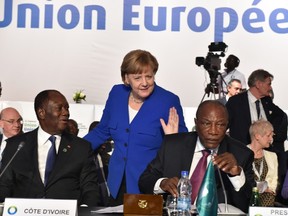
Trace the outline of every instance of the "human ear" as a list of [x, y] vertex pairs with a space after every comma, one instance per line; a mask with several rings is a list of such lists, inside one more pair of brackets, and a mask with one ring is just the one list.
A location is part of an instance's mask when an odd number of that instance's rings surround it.
[[39, 119], [45, 119], [45, 110], [43, 108], [39, 108], [37, 111]]
[[128, 74], [125, 74], [125, 79], [124, 84], [126, 85], [130, 85], [128, 77]]

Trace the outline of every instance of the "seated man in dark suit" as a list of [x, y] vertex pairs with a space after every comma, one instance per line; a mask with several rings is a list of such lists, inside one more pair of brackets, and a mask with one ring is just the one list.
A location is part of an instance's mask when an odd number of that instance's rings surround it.
[[[212, 161], [220, 170], [227, 194], [228, 199], [228, 203], [246, 212], [248, 211], [249, 201], [254, 183], [254, 174], [252, 168], [253, 156], [253, 152], [242, 143], [233, 139], [226, 135], [226, 130], [228, 123], [228, 113], [224, 105], [217, 101], [205, 101], [200, 104], [196, 113], [195, 123], [197, 132], [193, 132], [173, 134], [165, 136], [164, 140], [156, 157], [147, 167], [139, 179], [139, 183], [140, 191], [144, 193], [169, 193], [177, 197], [177, 185], [182, 170], [190, 170], [189, 175], [190, 179], [196, 166], [202, 155], [201, 151], [207, 149], [217, 152]], [[224, 203], [224, 199], [223, 190], [220, 183], [219, 175], [215, 172], [217, 187], [217, 191], [219, 203]], [[206, 160], [211, 161], [211, 155]]]
[[[7, 140], [7, 145], [5, 149], [2, 161], [2, 171], [16, 151], [20, 143], [24, 142], [25, 144], [5, 171], [0, 180], [0, 201], [3, 202], [6, 197], [23, 198], [39, 198], [62, 199], [73, 199], [78, 200], [79, 205], [84, 204], [91, 206], [96, 206], [98, 199], [97, 174], [93, 162], [93, 152], [91, 148], [91, 144], [83, 139], [68, 133], [65, 130], [69, 117], [69, 105], [65, 97], [59, 92], [55, 90], [46, 90], [39, 93], [36, 97], [34, 103], [34, 107], [39, 123], [39, 127], [32, 131], [11, 138]], [[52, 141], [51, 137], [55, 138]]]

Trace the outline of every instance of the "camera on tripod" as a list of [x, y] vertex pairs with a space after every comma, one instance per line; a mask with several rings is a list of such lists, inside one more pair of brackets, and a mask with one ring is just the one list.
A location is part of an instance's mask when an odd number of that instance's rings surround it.
[[208, 54], [207, 54], [206, 58], [202, 57], [196, 57], [195, 61], [196, 65], [200, 67], [201, 66], [203, 65], [204, 69], [209, 73], [211, 83], [209, 84], [208, 85], [205, 91], [208, 93], [210, 92], [217, 93], [219, 92], [217, 80], [218, 76], [221, 73], [217, 72], [220, 70], [221, 66], [221, 61], [220, 57], [224, 57], [225, 55], [226, 50], [228, 46], [223, 42], [210, 42], [212, 43], [208, 46], [209, 50]]

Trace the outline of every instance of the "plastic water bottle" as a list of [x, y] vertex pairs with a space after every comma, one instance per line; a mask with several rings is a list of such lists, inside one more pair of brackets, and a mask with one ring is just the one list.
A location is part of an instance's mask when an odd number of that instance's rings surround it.
[[191, 215], [191, 198], [192, 188], [190, 180], [188, 176], [188, 171], [182, 171], [181, 173], [181, 177], [178, 183], [177, 187], [178, 191], [177, 208], [179, 215], [183, 215], [187, 216]]

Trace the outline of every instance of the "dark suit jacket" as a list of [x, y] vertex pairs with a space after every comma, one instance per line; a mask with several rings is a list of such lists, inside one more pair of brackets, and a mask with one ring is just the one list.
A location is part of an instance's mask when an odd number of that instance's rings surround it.
[[[139, 179], [139, 187], [142, 192], [152, 194], [155, 183], [159, 178], [166, 177], [170, 178], [176, 176], [180, 178], [181, 170], [190, 170], [197, 139], [197, 132], [190, 132], [188, 133], [182, 133], [169, 135], [165, 136], [164, 141], [156, 157], [148, 166]], [[221, 142], [218, 150], [218, 154], [229, 152], [234, 155], [238, 163], [244, 170], [246, 181], [242, 188], [238, 192], [234, 190], [234, 188], [229, 179], [226, 173], [221, 171], [222, 178], [226, 189], [228, 199], [228, 203], [246, 212], [248, 211], [249, 201], [253, 184], [254, 186], [254, 174], [252, 168], [253, 156], [253, 152], [243, 144], [225, 135], [225, 139]], [[218, 198], [219, 203], [224, 203], [224, 197], [217, 169], [215, 174]]]
[[227, 103], [226, 96], [224, 96], [218, 99], [216, 100], [218, 101], [224, 105]]
[[38, 128], [32, 131], [9, 139], [8, 138], [2, 161], [2, 171], [15, 152], [20, 142], [24, 140], [25, 144], [24, 147], [20, 150], [0, 180], [0, 201], [3, 202], [6, 197], [25, 198], [43, 198], [66, 199], [74, 199], [78, 200], [78, 204], [86, 204], [90, 206], [96, 206], [98, 198], [97, 176], [95, 167], [93, 164], [93, 154], [90, 143], [76, 136], [66, 133], [62, 135], [57, 157], [53, 170], [45, 187], [41, 179], [38, 167], [38, 155], [37, 132]]
[[[248, 92], [246, 91], [242, 93], [234, 96], [230, 98], [226, 104], [227, 109], [229, 113], [229, 130], [230, 136], [244, 143], [245, 144], [249, 144], [251, 141], [249, 133], [249, 129], [251, 124], [251, 117], [248, 98]], [[287, 137], [287, 118], [286, 113], [273, 103], [271, 97], [262, 97], [261, 100], [267, 119], [273, 126], [275, 135], [274, 138], [272, 150], [279, 151], [284, 151], [284, 142]]]

